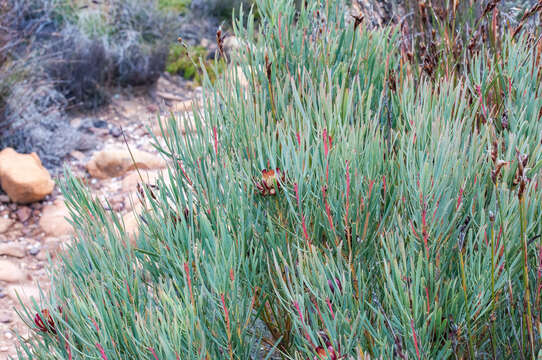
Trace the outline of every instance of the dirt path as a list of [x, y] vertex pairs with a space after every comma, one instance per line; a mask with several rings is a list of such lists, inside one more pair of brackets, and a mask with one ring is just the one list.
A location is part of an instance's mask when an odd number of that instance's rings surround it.
[[[66, 210], [63, 205], [61, 193], [57, 189], [43, 201], [26, 206], [20, 206], [9, 202], [8, 196], [0, 195], [0, 279], [10, 279], [6, 281], [0, 280], [0, 359], [16, 358], [16, 333], [24, 338], [33, 337], [35, 333], [18, 317], [17, 310], [21, 310], [20, 300], [28, 306], [32, 305], [32, 297], [39, 303], [40, 295], [40, 288], [46, 290], [50, 287], [47, 268], [49, 259], [55, 260], [62, 248], [70, 243], [72, 230], [70, 225], [65, 220]], [[112, 147], [126, 147], [124, 135], [131, 148], [151, 153], [155, 153], [151, 146], [152, 138], [147, 129], [157, 123], [157, 113], [166, 116], [172, 111], [177, 112], [190, 109], [191, 100], [199, 96], [198, 89], [194, 90], [189, 83], [164, 75], [152, 89], [133, 89], [129, 92], [115, 94], [110, 105], [95, 114], [83, 114], [73, 117], [71, 122], [73, 126], [84, 129], [97, 147], [85, 153], [75, 151], [65, 160], [65, 164], [78, 177], [84, 180], [99, 199], [107, 199], [115, 211], [126, 217], [131, 212], [129, 197], [134, 193], [139, 180], [132, 172], [116, 177], [99, 180], [91, 177], [87, 171], [86, 166], [94, 152]]]

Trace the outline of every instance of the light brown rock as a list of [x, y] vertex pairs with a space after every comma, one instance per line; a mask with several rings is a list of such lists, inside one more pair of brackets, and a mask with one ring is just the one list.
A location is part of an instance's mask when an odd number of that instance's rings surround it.
[[30, 219], [30, 218], [32, 215], [32, 209], [26, 206], [22, 206], [17, 209], [16, 214], [18, 220], [23, 223]]
[[136, 168], [143, 169], [158, 169], [166, 167], [165, 161], [158, 156], [141, 150], [131, 149], [134, 160], [127, 149], [107, 149], [102, 151], [95, 153], [87, 165], [87, 169], [91, 176], [100, 179], [122, 176], [127, 172]]
[[20, 244], [13, 242], [10, 243], [0, 243], [0, 255], [5, 255], [18, 258], [23, 258], [25, 255], [25, 250]]
[[196, 99], [183, 101], [174, 104], [173, 109], [174, 111], [183, 113], [186, 112], [193, 112], [193, 110], [199, 110], [203, 105], [203, 101], [199, 98]]
[[136, 244], [137, 238], [139, 234], [139, 216], [132, 211], [128, 213], [123, 216], [123, 221], [125, 229], [126, 234], [127, 234], [131, 244], [134, 246]]
[[11, 148], [6, 148], [0, 152], [0, 183], [2, 188], [13, 202], [24, 204], [30, 203], [41, 200], [51, 193], [54, 187], [54, 183], [48, 171], [43, 167], [39, 158], [36, 153], [28, 154], [20, 154]]
[[140, 203], [136, 203], [133, 210], [125, 214], [122, 219], [124, 226], [125, 232], [128, 236], [130, 242], [132, 246], [135, 246], [137, 239], [139, 235], [139, 226], [141, 222], [140, 215], [143, 211], [143, 207]]
[[[176, 125], [178, 133], [184, 135], [190, 132], [194, 132], [196, 128], [193, 114], [186, 111], [185, 113], [176, 118], [175, 127]], [[156, 137], [160, 137], [165, 135], [166, 137], [170, 135], [169, 123], [164, 118], [162, 121], [162, 128], [159, 122], [155, 121], [152, 126], [152, 132]]]
[[122, 191], [131, 193], [137, 190], [137, 186], [139, 183], [150, 184], [155, 184], [160, 175], [160, 171], [139, 171], [139, 173], [136, 171], [132, 171], [126, 175], [122, 181]]
[[39, 306], [40, 302], [40, 291], [38, 287], [33, 285], [29, 285], [25, 284], [26, 285], [13, 285], [7, 288], [7, 295], [19, 306], [21, 301], [26, 307], [33, 307], [33, 299]]
[[58, 198], [53, 204], [45, 206], [43, 209], [39, 224], [43, 231], [48, 235], [53, 237], [57, 237], [74, 234], [74, 230], [68, 219], [70, 216], [69, 211], [62, 198]]
[[50, 258], [55, 259], [60, 251], [62, 251], [63, 247], [63, 240], [67, 241], [68, 237], [64, 237], [60, 238], [45, 238], [41, 251], [36, 256], [38, 260], [46, 261]]
[[[238, 80], [240, 86], [243, 88], [248, 88], [250, 84], [248, 79], [247, 78], [243, 69], [241, 66], [234, 66], [229, 69], [225, 76], [227, 77], [227, 81], [233, 84], [234, 85], [236, 85]], [[252, 69], [248, 67], [248, 72], [251, 73]]]
[[12, 283], [24, 281], [27, 277], [25, 271], [20, 268], [14, 263], [8, 260], [0, 260], [0, 281], [4, 281]]
[[11, 226], [13, 222], [12, 220], [8, 218], [0, 217], [0, 234], [7, 232], [7, 231]]

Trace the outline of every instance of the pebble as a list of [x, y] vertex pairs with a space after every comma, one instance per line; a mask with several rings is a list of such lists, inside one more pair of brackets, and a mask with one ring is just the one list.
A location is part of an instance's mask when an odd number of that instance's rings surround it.
[[1, 196], [0, 194], [0, 202], [3, 203], [10, 203], [10, 199], [9, 198], [6, 194], [2, 194]]
[[10, 220], [7, 216], [6, 218], [5, 216], [0, 218], [0, 233], [4, 233], [10, 228], [12, 224], [12, 220]]
[[122, 135], [122, 131], [121, 128], [115, 126], [111, 128], [109, 132], [111, 136], [118, 138], [119, 137]]
[[[10, 261], [6, 260], [0, 260], [0, 280], [8, 282], [21, 282], [27, 278], [27, 274], [18, 266], [14, 263]], [[20, 264], [24, 266], [24, 263]]]
[[32, 214], [32, 210], [28, 207], [24, 206], [21, 206], [16, 212], [17, 217], [20, 222], [25, 222], [30, 218]]
[[98, 119], [95, 119], [93, 122], [93, 126], [96, 128], [103, 128], [107, 127], [108, 123], [106, 121]]
[[29, 254], [33, 256], [34, 256], [38, 255], [41, 249], [41, 247], [38, 243], [38, 245], [32, 246], [29, 250]]
[[16, 243], [0, 243], [0, 255], [5, 255], [18, 258], [23, 258], [25, 255], [24, 249], [18, 244]]
[[0, 323], [4, 323], [5, 324], [9, 323], [13, 321], [13, 317], [12, 314], [5, 312], [1, 313], [0, 314]]
[[40, 210], [43, 206], [44, 205], [40, 202], [35, 202], [30, 205], [31, 208], [35, 210]]

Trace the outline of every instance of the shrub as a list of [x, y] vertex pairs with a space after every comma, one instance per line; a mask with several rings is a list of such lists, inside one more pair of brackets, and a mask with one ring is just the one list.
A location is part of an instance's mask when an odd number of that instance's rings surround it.
[[[53, 271], [53, 291], [26, 316], [37, 335], [21, 345], [20, 357], [49, 358], [244, 359], [274, 356], [292, 359], [487, 358], [535, 358], [540, 351], [541, 281], [539, 273], [542, 225], [540, 178], [542, 166], [542, 110], [539, 49], [530, 45], [528, 36], [503, 34], [499, 56], [487, 45], [471, 57], [469, 67], [460, 67], [446, 77], [429, 76], [412, 69], [424, 65], [404, 60], [400, 34], [394, 27], [370, 31], [357, 19], [347, 19], [342, 1], [305, 2], [297, 11], [291, 0], [258, 0], [261, 27], [256, 33], [252, 15], [236, 23], [236, 34], [249, 44], [232, 61], [240, 65], [214, 84], [204, 78], [204, 108], [194, 112], [195, 131], [181, 137], [181, 119], [169, 118], [166, 141], [155, 145], [170, 163], [169, 172], [153, 186], [142, 186], [138, 236], [133, 245], [121, 220], [71, 176], [63, 187], [77, 232], [76, 241]], [[249, 84], [242, 87], [239, 70]]]
[[216, 80], [217, 74], [223, 73], [226, 67], [226, 62], [222, 59], [218, 60], [218, 61], [215, 73], [215, 61], [207, 58], [208, 50], [202, 46], [187, 46], [179, 44], [175, 44], [170, 47], [166, 68], [166, 71], [173, 75], [178, 74], [182, 76], [186, 79], [195, 81], [197, 84], [201, 84], [205, 73], [209, 76], [210, 81], [213, 82]]
[[159, 8], [164, 11], [175, 11], [178, 13], [182, 13], [186, 12], [190, 3], [190, 0], [158, 0]]
[[192, 0], [191, 5], [191, 9], [197, 11], [206, 13], [215, 16], [227, 19], [231, 18], [232, 12], [238, 12], [238, 11], [242, 5], [246, 9], [250, 7], [254, 2], [253, 0]]

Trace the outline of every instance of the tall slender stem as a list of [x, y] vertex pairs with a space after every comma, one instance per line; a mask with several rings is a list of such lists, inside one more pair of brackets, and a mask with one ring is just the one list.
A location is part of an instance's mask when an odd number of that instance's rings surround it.
[[475, 357], [474, 348], [472, 340], [471, 329], [470, 309], [468, 301], [467, 289], [465, 271], [465, 267], [463, 255], [463, 249], [460, 249], [459, 253], [461, 270], [462, 285], [463, 289], [465, 303], [466, 311], [466, 316], [468, 336], [469, 356], [473, 360]]
[[519, 197], [520, 216], [520, 220], [521, 238], [523, 245], [524, 264], [523, 268], [524, 282], [524, 301], [526, 308], [526, 313], [527, 319], [526, 319], [530, 345], [531, 355], [533, 360], [535, 359], [534, 338], [532, 324], [532, 317], [530, 299], [529, 277], [528, 268], [528, 249], [526, 235], [526, 228], [525, 207], [523, 195]]
[[492, 220], [491, 218], [491, 296], [492, 302], [491, 325], [492, 349], [493, 359], [496, 359], [496, 338], [495, 323], [496, 310], [495, 287], [495, 282], [494, 278], [495, 266], [495, 243], [494, 220], [494, 215]]

